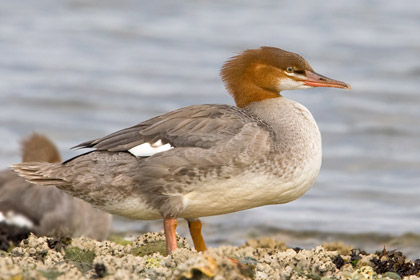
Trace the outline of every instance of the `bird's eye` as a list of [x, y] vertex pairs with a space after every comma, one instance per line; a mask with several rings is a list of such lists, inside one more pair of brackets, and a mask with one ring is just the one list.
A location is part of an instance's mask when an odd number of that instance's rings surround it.
[[293, 67], [290, 66], [286, 68], [286, 70], [288, 73], [292, 73], [293, 71]]

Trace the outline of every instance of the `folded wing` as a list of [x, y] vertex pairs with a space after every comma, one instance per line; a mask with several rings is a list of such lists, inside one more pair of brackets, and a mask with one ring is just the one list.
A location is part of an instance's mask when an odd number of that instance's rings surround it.
[[271, 133], [271, 129], [263, 121], [241, 109], [236, 107], [225, 105], [196, 105], [185, 107], [153, 118], [128, 128], [116, 132], [105, 137], [85, 142], [73, 148], [95, 148], [96, 150], [119, 151], [128, 151], [143, 144], [147, 144], [158, 147], [169, 144], [172, 147], [194, 147], [207, 149], [219, 145], [244, 133], [264, 134], [268, 137]]

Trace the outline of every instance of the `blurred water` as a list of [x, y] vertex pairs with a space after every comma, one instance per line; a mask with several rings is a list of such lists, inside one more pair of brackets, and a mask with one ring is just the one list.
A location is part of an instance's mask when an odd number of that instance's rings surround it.
[[[352, 92], [326, 89], [286, 92], [286, 96], [302, 103], [309, 108], [318, 122], [323, 136], [324, 161], [321, 173], [314, 187], [302, 198], [287, 205], [264, 207], [233, 214], [203, 219], [209, 225], [203, 230], [212, 243], [246, 237], [258, 228], [306, 230], [359, 233], [376, 232], [395, 234], [420, 231], [420, 97], [418, 90], [420, 83], [420, 6], [417, 0], [405, 1], [356, 0], [352, 1], [321, 0], [311, 1], [281, 1], [275, 0], [253, 1], [130, 1], [23, 0], [0, 2], [0, 169], [19, 161], [19, 141], [32, 131], [45, 133], [55, 141], [66, 159], [78, 153], [67, 149], [86, 140], [102, 136], [154, 116], [185, 105], [201, 103], [234, 103], [226, 93], [218, 75], [220, 67], [227, 58], [246, 49], [266, 45], [279, 47], [302, 54], [318, 73], [351, 83]], [[129, 223], [117, 220], [115, 230], [144, 229], [157, 224], [145, 222]]]

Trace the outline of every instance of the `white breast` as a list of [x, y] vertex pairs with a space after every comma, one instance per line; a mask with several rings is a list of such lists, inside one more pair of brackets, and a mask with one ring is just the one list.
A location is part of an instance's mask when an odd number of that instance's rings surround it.
[[185, 195], [183, 200], [184, 206], [184, 210], [180, 217], [187, 218], [194, 218], [224, 214], [253, 208], [265, 205], [286, 203], [295, 200], [304, 194], [313, 184], [319, 172], [321, 164], [321, 158], [314, 159], [301, 167], [303, 168], [296, 170], [296, 176], [291, 180], [285, 180], [273, 175], [260, 175], [252, 173], [244, 173], [231, 179], [227, 179], [216, 180], [209, 184], [197, 187], [197, 190], [189, 193]]

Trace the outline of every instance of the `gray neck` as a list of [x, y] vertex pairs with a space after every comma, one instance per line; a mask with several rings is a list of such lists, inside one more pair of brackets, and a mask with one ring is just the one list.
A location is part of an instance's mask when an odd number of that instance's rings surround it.
[[294, 154], [299, 155], [304, 155], [305, 157], [316, 156], [320, 156], [321, 146], [321, 136], [317, 125], [311, 113], [302, 105], [296, 102], [283, 97], [279, 97], [249, 104], [244, 109], [259, 117], [272, 127], [276, 138], [275, 144], [275, 148], [282, 150], [288, 150]]

